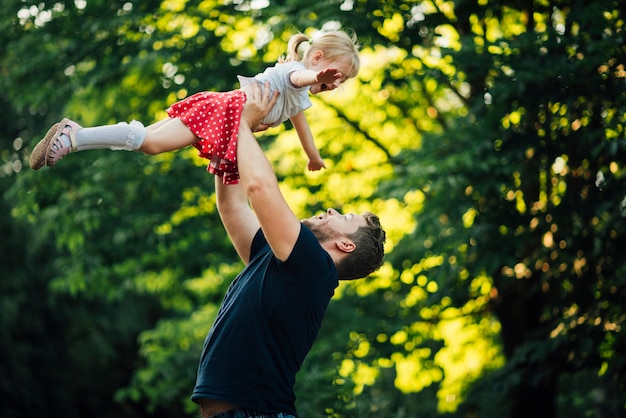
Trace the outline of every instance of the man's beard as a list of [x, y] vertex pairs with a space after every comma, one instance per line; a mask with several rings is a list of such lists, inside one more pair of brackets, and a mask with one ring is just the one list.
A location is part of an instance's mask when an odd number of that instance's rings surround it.
[[320, 244], [330, 240], [336, 237], [338, 235], [334, 231], [330, 231], [323, 225], [317, 224], [319, 223], [312, 222], [308, 219], [303, 219], [305, 220], [300, 221], [311, 230], [320, 243]]

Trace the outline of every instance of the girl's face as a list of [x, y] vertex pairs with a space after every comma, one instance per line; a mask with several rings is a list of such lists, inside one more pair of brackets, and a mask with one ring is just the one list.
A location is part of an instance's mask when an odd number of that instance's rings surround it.
[[308, 70], [319, 71], [329, 68], [337, 69], [342, 76], [333, 82], [326, 82], [320, 83], [310, 86], [310, 93], [315, 94], [333, 90], [340, 86], [348, 78], [344, 76], [349, 70], [348, 64], [339, 60], [333, 61], [325, 59], [321, 51], [316, 51], [309, 61]]

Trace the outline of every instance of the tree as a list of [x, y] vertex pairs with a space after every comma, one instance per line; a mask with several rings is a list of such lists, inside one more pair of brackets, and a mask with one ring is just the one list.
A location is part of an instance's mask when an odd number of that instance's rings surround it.
[[[261, 138], [295, 210], [303, 216], [327, 206], [380, 213], [389, 234], [387, 265], [369, 279], [341, 285], [319, 337], [298, 378], [298, 406], [302, 416], [553, 416], [619, 415], [626, 404], [623, 370], [624, 265], [620, 253], [624, 238], [624, 77], [623, 14], [620, 2], [361, 2], [183, 2], [88, 2], [26, 3], [18, 0], [3, 7], [0, 95], [3, 107], [2, 162], [3, 221], [2, 264], [2, 345], [11, 360], [2, 370], [3, 416], [20, 415], [20, 411], [45, 416], [40, 400], [72, 413], [124, 416], [189, 416], [195, 411], [188, 399], [199, 348], [224, 289], [240, 267], [215, 214], [211, 182], [191, 150], [152, 158], [126, 153], [96, 152], [67, 157], [57, 168], [36, 173], [22, 168], [34, 140], [66, 111], [87, 125], [135, 118], [146, 122], [160, 118], [168, 104], [198, 90], [233, 88], [236, 73], [252, 74], [283, 54], [288, 36], [298, 29], [313, 35], [313, 27], [349, 26], [364, 44], [362, 73], [337, 94], [317, 99], [310, 115], [315, 136], [330, 169], [323, 173], [303, 174], [304, 157], [289, 126]], [[70, 384], [88, 373], [117, 369], [97, 386], [76, 392]], [[71, 361], [55, 361], [64, 351], [79, 359], [68, 372]], [[28, 393], [14, 389], [13, 381], [33, 389]]]
[[[181, 153], [150, 163], [140, 155], [119, 154], [85, 155], [85, 159], [67, 159], [57, 169], [34, 172], [23, 168], [36, 139], [66, 112], [87, 125], [132, 117], [145, 121], [155, 117], [154, 110], [176, 99], [181, 81], [175, 68], [176, 56], [185, 55], [176, 36], [166, 31], [157, 31], [163, 38], [149, 36], [156, 25], [165, 25], [176, 11], [159, 10], [160, 2], [68, 2], [26, 4], [20, 0], [3, 6], [2, 56], [3, 150], [2, 193], [3, 197], [2, 284], [2, 347], [8, 362], [3, 362], [1, 415], [9, 417], [26, 415], [101, 416], [145, 416], [149, 411], [130, 397], [119, 396], [114, 404], [115, 394], [130, 383], [134, 371], [142, 365], [138, 344], [139, 332], [152, 329], [160, 319], [185, 314], [198, 301], [182, 284], [184, 279], [198, 275], [206, 263], [233, 261], [234, 253], [224, 250], [225, 242], [211, 199], [199, 191], [212, 188], [203, 169], [194, 167], [191, 154]], [[190, 226], [177, 212], [183, 213], [190, 200], [203, 203], [211, 215]], [[184, 404], [177, 400], [151, 408], [151, 413], [184, 414]], [[188, 363], [187, 383], [193, 381], [194, 364]], [[193, 87], [201, 69], [185, 80]], [[216, 73], [216, 86], [231, 75]], [[199, 242], [213, 243], [203, 246], [207, 253], [197, 251]], [[216, 62], [225, 67], [229, 61], [222, 56]], [[184, 64], [194, 70], [194, 62], [189, 59]], [[218, 39], [206, 36], [207, 43]], [[149, 41], [151, 54], [145, 48]]]
[[[619, 248], [623, 239], [623, 138], [624, 120], [623, 17], [616, 2], [586, 4], [562, 2], [556, 5], [495, 3], [483, 4], [425, 2], [413, 7], [401, 2], [394, 4], [397, 13], [372, 12], [357, 2], [355, 11], [382, 17], [377, 31], [407, 53], [387, 70], [382, 85], [388, 96], [387, 105], [401, 109], [398, 113], [419, 128], [423, 149], [403, 149], [404, 165], [396, 165], [395, 177], [377, 192], [381, 195], [402, 197], [408, 203], [417, 197], [425, 202], [417, 214], [417, 226], [388, 257], [401, 274], [397, 297], [381, 287], [374, 299], [391, 302], [391, 313], [367, 307], [381, 317], [407, 317], [404, 327], [385, 340], [380, 327], [361, 337], [364, 342], [384, 341], [369, 352], [370, 365], [383, 358], [394, 360], [399, 378], [404, 359], [418, 359], [412, 375], [418, 383], [427, 372], [444, 371], [426, 382], [440, 382], [440, 409], [445, 409], [451, 371], [443, 361], [448, 345], [464, 341], [444, 333], [455, 322], [469, 333], [472, 329], [491, 339], [497, 329], [507, 363], [484, 363], [489, 383], [466, 386], [479, 376], [466, 366], [457, 394], [468, 396], [460, 412], [480, 411], [481, 416], [557, 416], [557, 405], [565, 417], [594, 411], [609, 416], [624, 409], [624, 364], [618, 353], [623, 350], [624, 338], [621, 328], [624, 291]], [[559, 392], [569, 379], [596, 374], [587, 395]], [[406, 92], [417, 92], [426, 115], [416, 112], [416, 99]], [[477, 362], [468, 346], [460, 360]], [[574, 397], [582, 412], [574, 412], [567, 406]], [[593, 396], [610, 400], [601, 406]], [[421, 383], [404, 389], [421, 391]], [[445, 343], [441, 347], [432, 346], [435, 339]]]
[[[539, 3], [396, 2], [377, 4], [344, 2], [341, 6], [350, 9], [351, 21], [368, 42], [387, 45], [382, 79], [360, 77], [376, 87], [360, 85], [361, 96], [376, 99], [378, 88], [384, 92], [385, 120], [377, 121], [375, 108], [364, 111], [360, 101], [337, 111], [364, 139], [392, 150], [390, 142], [361, 116], [371, 114], [378, 124], [393, 124], [402, 153], [389, 152], [387, 162], [394, 165], [396, 174], [376, 191], [376, 196], [396, 197], [415, 209], [417, 226], [388, 256], [399, 274], [401, 284], [391, 285], [381, 276], [378, 291], [359, 290], [372, 285], [355, 285], [362, 317], [386, 318], [380, 325], [353, 338], [359, 361], [379, 371], [381, 364], [396, 364], [396, 387], [411, 393], [439, 381], [440, 410], [455, 409], [460, 395], [468, 397], [460, 412], [478, 411], [499, 416], [569, 416], [594, 412], [610, 415], [624, 409], [624, 364], [618, 353], [623, 350], [624, 339], [622, 329], [624, 286], [619, 248], [623, 239], [624, 177], [621, 165], [624, 149], [624, 76], [623, 13], [618, 2], [584, 4], [577, 2]], [[289, 23], [306, 25], [313, 16], [322, 19], [342, 15], [330, 7], [316, 13], [292, 1], [277, 9], [289, 14]], [[478, 336], [477, 344], [468, 344], [459, 360], [479, 364], [478, 369], [465, 366], [455, 382], [449, 345], [470, 342]], [[496, 351], [471, 359], [471, 346], [480, 347], [484, 338], [500, 341], [506, 363], [502, 366]], [[592, 375], [588, 395], [566, 392], [569, 380]], [[416, 128], [413, 145], [403, 143], [408, 125]], [[414, 381], [401, 387], [407, 366]], [[362, 370], [355, 367], [348, 375], [357, 381]], [[485, 384], [470, 385], [485, 372]], [[374, 296], [370, 305], [362, 296], [369, 291]], [[465, 329], [469, 336], [460, 337], [459, 330]], [[567, 406], [575, 402], [580, 412]], [[420, 138], [423, 148], [414, 145]]]

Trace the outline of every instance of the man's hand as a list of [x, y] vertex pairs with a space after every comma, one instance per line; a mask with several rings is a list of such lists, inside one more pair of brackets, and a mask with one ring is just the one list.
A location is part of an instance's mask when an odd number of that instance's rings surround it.
[[275, 104], [277, 100], [279, 92], [275, 91], [271, 94], [269, 83], [265, 82], [262, 91], [259, 83], [253, 83], [246, 86], [242, 89], [246, 95], [247, 99], [244, 105], [241, 117], [241, 122], [247, 124], [254, 131], [262, 131], [268, 129], [269, 125], [261, 123]]

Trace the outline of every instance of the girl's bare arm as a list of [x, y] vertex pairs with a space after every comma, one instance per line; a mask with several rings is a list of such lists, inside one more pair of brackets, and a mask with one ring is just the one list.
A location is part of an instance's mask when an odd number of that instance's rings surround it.
[[324, 162], [314, 141], [314, 139], [304, 112], [301, 112], [290, 118], [290, 119], [297, 133], [302, 146], [308, 158], [308, 169], [311, 171], [316, 171], [326, 167]]
[[305, 87], [321, 83], [331, 84], [342, 79], [343, 75], [338, 69], [332, 68], [327, 68], [321, 71], [307, 70], [300, 70], [291, 72], [289, 77], [292, 84], [296, 87]]

